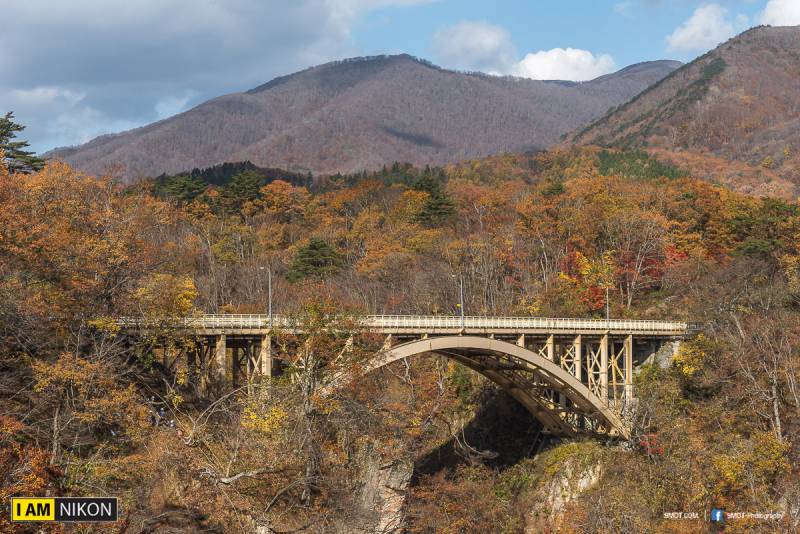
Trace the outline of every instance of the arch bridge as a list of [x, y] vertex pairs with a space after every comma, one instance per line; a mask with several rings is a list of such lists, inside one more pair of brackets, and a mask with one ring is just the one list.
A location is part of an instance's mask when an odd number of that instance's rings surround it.
[[[560, 318], [375, 315], [361, 318], [364, 331], [385, 335], [384, 347], [366, 364], [365, 373], [399, 360], [422, 354], [439, 354], [452, 359], [480, 373], [500, 386], [532, 413], [549, 433], [570, 436], [583, 434], [627, 437], [629, 417], [636, 402], [632, 378], [637, 367], [656, 360], [660, 355], [671, 357], [677, 349], [678, 342], [689, 334], [691, 326], [684, 322], [648, 320], [601, 320]], [[191, 377], [198, 378], [202, 390], [209, 383], [239, 383], [257, 376], [274, 376], [280, 372], [280, 365], [272, 356], [272, 333], [277, 329], [293, 329], [292, 323], [286, 317], [261, 315], [205, 315], [171, 321], [168, 328], [181, 330], [195, 341], [185, 354]], [[122, 319], [117, 322], [127, 333], [140, 333], [150, 328], [136, 320]], [[326, 386], [329, 391], [351, 377], [338, 376]]]

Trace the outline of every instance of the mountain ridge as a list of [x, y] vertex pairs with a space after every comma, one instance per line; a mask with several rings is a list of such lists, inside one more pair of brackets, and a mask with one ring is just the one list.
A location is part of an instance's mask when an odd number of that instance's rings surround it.
[[49, 154], [90, 173], [100, 174], [117, 165], [123, 166], [122, 178], [127, 181], [192, 168], [248, 160], [258, 165], [319, 174], [372, 170], [395, 161], [438, 165], [509, 151], [542, 150], [557, 142], [561, 136], [630, 98], [680, 65], [667, 60], [640, 63], [587, 82], [542, 81], [451, 71], [406, 54], [349, 59], [320, 65], [274, 79], [247, 91], [219, 96], [167, 119], [121, 133], [104, 135], [79, 146], [53, 150]]
[[777, 27], [759, 26], [746, 31], [671, 73], [632, 99], [568, 137], [568, 143], [593, 144], [609, 148], [632, 149], [644, 148], [661, 158], [685, 168], [701, 177], [749, 194], [793, 198], [800, 192], [800, 99], [788, 87], [800, 87], [800, 27]]

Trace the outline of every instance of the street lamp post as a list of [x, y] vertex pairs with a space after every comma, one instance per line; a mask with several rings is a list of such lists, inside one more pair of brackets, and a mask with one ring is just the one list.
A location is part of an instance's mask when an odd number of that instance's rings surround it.
[[465, 327], [465, 318], [464, 297], [463, 276], [460, 276], [460, 293], [461, 315], [461, 325], [462, 331]]
[[268, 271], [268, 313], [269, 327], [271, 331], [273, 327], [272, 297], [272, 287], [271, 272], [271, 268]]

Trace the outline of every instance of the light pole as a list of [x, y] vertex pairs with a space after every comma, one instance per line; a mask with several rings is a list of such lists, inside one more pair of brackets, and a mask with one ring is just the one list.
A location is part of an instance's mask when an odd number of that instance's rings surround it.
[[268, 307], [269, 327], [272, 331], [273, 323], [272, 300], [272, 287], [271, 272], [271, 268], [268, 271]]
[[613, 279], [613, 272], [611, 268], [610, 261], [608, 263], [610, 251], [604, 251], [601, 257], [602, 263], [602, 277], [605, 288], [605, 317], [608, 322], [610, 318], [610, 289]]
[[460, 297], [461, 319], [461, 325], [462, 331], [465, 327], [465, 314], [464, 299], [464, 295], [463, 276], [459, 274], [460, 288]]

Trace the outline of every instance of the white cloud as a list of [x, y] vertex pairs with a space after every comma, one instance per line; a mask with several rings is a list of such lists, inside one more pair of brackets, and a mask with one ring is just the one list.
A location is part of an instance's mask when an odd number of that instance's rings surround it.
[[[86, 142], [99, 135], [132, 128], [140, 124], [133, 121], [120, 119], [95, 109], [85, 101], [86, 94], [54, 86], [42, 86], [29, 89], [9, 91], [4, 95], [0, 93], [4, 105], [15, 112], [15, 120], [27, 126], [22, 138], [29, 139], [32, 132], [39, 139], [55, 145], [65, 145]], [[46, 117], [44, 121], [30, 121], [26, 119]]]
[[769, 0], [764, 10], [759, 17], [760, 23], [776, 26], [787, 26], [800, 25], [800, 0]]
[[612, 72], [617, 66], [611, 56], [604, 54], [596, 55], [589, 51], [571, 48], [557, 48], [529, 53], [520, 60], [510, 34], [505, 28], [484, 22], [470, 21], [462, 21], [455, 25], [443, 28], [435, 33], [432, 40], [432, 50], [435, 61], [444, 67], [464, 70], [479, 71], [497, 75], [511, 75], [534, 79], [584, 81]]
[[[14, 111], [18, 122], [29, 126], [23, 134], [39, 152], [59, 145], [79, 143], [94, 132], [117, 131], [122, 124], [126, 127], [142, 125], [220, 94], [249, 89], [277, 77], [318, 63], [360, 54], [352, 38], [352, 28], [372, 10], [415, 5], [435, 0], [191, 0], [143, 0], [112, 2], [105, 0], [28, 0], [2, 3], [5, 23], [0, 35], [0, 112]], [[38, 106], [31, 103], [37, 98], [47, 104]]]
[[433, 35], [433, 52], [438, 62], [451, 68], [466, 70], [476, 70], [496, 74], [507, 73], [513, 66], [516, 60], [516, 52], [509, 33], [505, 28], [483, 22], [463, 21], [458, 24], [441, 29]]
[[616, 70], [616, 63], [610, 55], [604, 54], [596, 55], [589, 51], [571, 48], [555, 48], [550, 50], [529, 53], [513, 68], [513, 74], [528, 78], [546, 80], [562, 80], [583, 81], [593, 79]]
[[23, 105], [34, 106], [45, 106], [61, 100], [72, 106], [76, 105], [85, 98], [85, 94], [74, 92], [70, 90], [57, 87], [35, 87], [31, 89], [16, 89], [9, 92], [10, 97]]
[[696, 9], [690, 18], [685, 21], [670, 35], [666, 38], [669, 51], [685, 53], [710, 50], [737, 33], [737, 29], [743, 29], [747, 24], [747, 18], [739, 14], [734, 22], [728, 18], [728, 10], [718, 4], [706, 4]]

